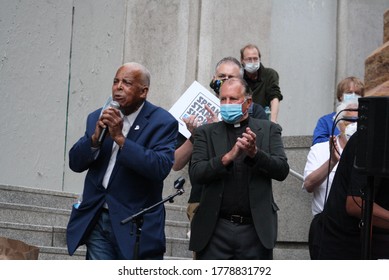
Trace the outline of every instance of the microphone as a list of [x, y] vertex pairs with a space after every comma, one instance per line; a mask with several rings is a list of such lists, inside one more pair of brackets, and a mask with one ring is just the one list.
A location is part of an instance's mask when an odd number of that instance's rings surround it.
[[344, 117], [340, 119], [337, 121], [342, 121], [340, 120], [351, 122], [356, 122], [360, 119], [357, 117]]
[[183, 177], [179, 177], [176, 181], [175, 179], [174, 186], [174, 188], [177, 189], [182, 189], [185, 182], [185, 179]]
[[[107, 125], [101, 132], [101, 133], [98, 138], [98, 141], [97, 142], [99, 147], [101, 146], [107, 133], [108, 129]], [[115, 101], [111, 101], [109, 104], [109, 107], [112, 108], [118, 109], [120, 107], [119, 103]]]

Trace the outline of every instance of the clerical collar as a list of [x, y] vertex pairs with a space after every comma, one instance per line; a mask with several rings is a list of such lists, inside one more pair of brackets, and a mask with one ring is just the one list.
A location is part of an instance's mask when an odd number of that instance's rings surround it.
[[240, 122], [234, 124], [230, 124], [226, 123], [227, 126], [237, 128], [247, 126], [249, 122], [249, 117], [250, 119], [249, 115], [246, 119]]

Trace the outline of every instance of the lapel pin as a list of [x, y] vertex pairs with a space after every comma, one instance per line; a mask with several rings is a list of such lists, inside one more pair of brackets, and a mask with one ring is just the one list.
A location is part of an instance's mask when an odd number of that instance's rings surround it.
[[140, 129], [139, 125], [135, 125], [137, 126], [133, 129], [135, 130], [139, 130]]

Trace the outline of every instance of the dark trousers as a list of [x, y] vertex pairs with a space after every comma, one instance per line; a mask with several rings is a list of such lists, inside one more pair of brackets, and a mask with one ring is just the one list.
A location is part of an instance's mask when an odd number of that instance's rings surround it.
[[309, 230], [308, 240], [310, 257], [313, 261], [319, 259], [320, 253], [321, 236], [322, 232], [322, 228], [320, 225], [319, 221], [321, 214], [320, 212], [319, 214], [315, 215], [311, 223]]
[[264, 247], [258, 237], [253, 224], [239, 224], [233, 223], [228, 220], [220, 218], [217, 223], [215, 230], [211, 239], [205, 249], [199, 252], [196, 252], [196, 259], [201, 260], [252, 260], [256, 259], [269, 260], [273, 259], [273, 250]]

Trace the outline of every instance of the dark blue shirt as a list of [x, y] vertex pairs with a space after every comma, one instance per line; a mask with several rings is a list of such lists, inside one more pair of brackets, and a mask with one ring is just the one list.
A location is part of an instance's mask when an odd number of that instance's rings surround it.
[[313, 137], [312, 145], [323, 142], [329, 141], [329, 137], [332, 135], [337, 135], [341, 132], [339, 130], [336, 126], [333, 133], [332, 134], [332, 129], [334, 124], [334, 120], [333, 119], [336, 113], [334, 111], [333, 113], [325, 115], [320, 118], [319, 119], [316, 126], [314, 130]]

